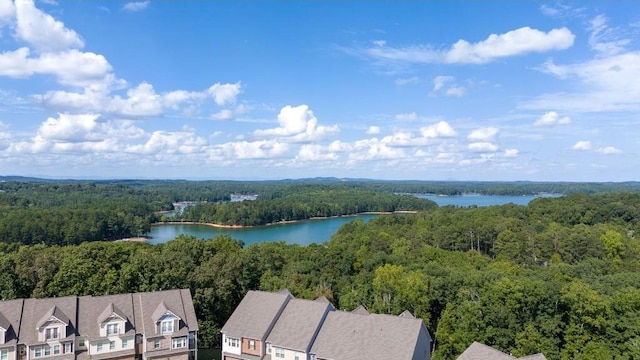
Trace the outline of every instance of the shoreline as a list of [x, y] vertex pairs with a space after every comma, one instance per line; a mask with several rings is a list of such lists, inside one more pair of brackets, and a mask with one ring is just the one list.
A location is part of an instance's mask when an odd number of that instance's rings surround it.
[[355, 214], [324, 217], [312, 217], [307, 219], [293, 220], [287, 220], [264, 224], [265, 225], [240, 225], [236, 224], [232, 225], [187, 221], [172, 221], [152, 223], [151, 226], [172, 225], [200, 225], [213, 227], [217, 228], [234, 229], [253, 228], [257, 227], [278, 225], [295, 223], [312, 220], [319, 220], [336, 218], [347, 217], [355, 217], [359, 215], [375, 215], [398, 214], [412, 214], [418, 212], [414, 210], [399, 210], [401, 211], [389, 212], [363, 212]]

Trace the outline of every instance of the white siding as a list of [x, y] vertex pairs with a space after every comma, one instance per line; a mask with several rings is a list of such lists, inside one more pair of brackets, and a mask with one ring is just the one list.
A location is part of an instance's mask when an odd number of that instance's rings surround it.
[[237, 337], [237, 345], [239, 346], [235, 347], [231, 346], [231, 343], [227, 337], [226, 334], [223, 334], [223, 338], [222, 351], [229, 354], [240, 355], [241, 353], [241, 339]]

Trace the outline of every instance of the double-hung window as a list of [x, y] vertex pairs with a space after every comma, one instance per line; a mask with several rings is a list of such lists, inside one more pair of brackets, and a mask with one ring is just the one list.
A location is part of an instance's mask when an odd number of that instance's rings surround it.
[[275, 357], [278, 358], [283, 358], [285, 357], [284, 350], [283, 348], [275, 348]]
[[8, 358], [8, 350], [4, 349], [6, 350], [1, 350], [0, 353], [0, 360], [7, 360]]
[[101, 352], [103, 347], [103, 346], [102, 342], [98, 342], [96, 347], [96, 351], [99, 352]]
[[58, 339], [59, 336], [57, 327], [53, 328], [49, 328], [45, 329], [45, 340], [48, 341]]
[[256, 344], [254, 340], [249, 340], [249, 342], [248, 346], [250, 350], [255, 350], [256, 348]]
[[35, 357], [41, 357], [42, 355], [42, 348], [40, 347], [35, 347], [34, 352]]
[[63, 350], [65, 354], [71, 353], [72, 351], [72, 343], [70, 342], [66, 342], [68, 343], [64, 343], [64, 348]]
[[161, 346], [161, 340], [157, 339], [155, 341], [154, 339], [153, 348], [155, 349], [159, 349]]
[[53, 354], [55, 355], [59, 355], [61, 353], [61, 349], [60, 345], [54, 345], [53, 348]]
[[109, 350], [114, 350], [115, 348], [115, 341], [110, 341], [109, 344]]
[[173, 330], [174, 326], [174, 320], [172, 319], [167, 319], [169, 320], [165, 320], [161, 321], [161, 333], [164, 334], [171, 333], [175, 330]]
[[126, 339], [122, 339], [122, 347], [123, 349], [128, 347], [128, 340]]
[[107, 336], [110, 336], [119, 334], [119, 328], [118, 324], [107, 324], [106, 331], [107, 329]]
[[51, 354], [51, 347], [49, 346], [44, 346], [44, 356], [50, 356]]
[[172, 339], [172, 347], [173, 349], [182, 348], [186, 347], [186, 337], [179, 337], [181, 338], [176, 338]]

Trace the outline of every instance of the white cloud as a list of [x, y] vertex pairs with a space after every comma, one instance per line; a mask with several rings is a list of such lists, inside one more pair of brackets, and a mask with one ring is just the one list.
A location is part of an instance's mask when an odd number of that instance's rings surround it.
[[65, 27], [63, 23], [54, 19], [51, 15], [45, 13], [36, 8], [33, 0], [17, 0], [15, 3], [17, 25], [15, 31], [16, 36], [33, 46], [40, 52], [56, 51], [82, 48], [84, 43], [80, 36], [74, 31]]
[[572, 46], [575, 38], [574, 34], [565, 27], [551, 30], [546, 32], [528, 27], [523, 27], [503, 34], [492, 34], [484, 40], [476, 43], [471, 43], [465, 40], [459, 40], [447, 50], [440, 50], [428, 45], [418, 45], [403, 47], [376, 46], [362, 49], [355, 49], [355, 53], [363, 55], [377, 60], [389, 62], [402, 62], [417, 63], [480, 64], [487, 63], [502, 58], [536, 52], [545, 52], [555, 50], [563, 50]]
[[607, 147], [602, 147], [597, 149], [596, 152], [607, 155], [618, 154], [622, 153], [623, 152], [619, 149], [615, 147], [611, 146], [605, 146]]
[[439, 75], [441, 76], [436, 76], [433, 80], [433, 91], [437, 91], [441, 89], [447, 83], [455, 81], [455, 78], [451, 76], [447, 76]]
[[216, 104], [220, 106], [235, 102], [237, 97], [242, 91], [242, 86], [241, 82], [238, 82], [234, 84], [223, 84], [217, 83], [211, 86], [208, 90], [208, 94], [213, 97]]
[[504, 156], [510, 158], [517, 157], [519, 154], [519, 150], [515, 149], [506, 149], [504, 153]]
[[11, 0], [0, 0], [0, 38], [2, 35], [2, 31], [4, 26], [10, 25], [15, 19], [15, 6]]
[[280, 126], [272, 129], [257, 130], [253, 133], [257, 138], [272, 137], [281, 138], [291, 142], [304, 142], [316, 140], [326, 135], [336, 133], [340, 130], [337, 125], [329, 127], [321, 126], [316, 125], [319, 122], [307, 105], [302, 105], [295, 107], [287, 105], [281, 109], [277, 119]]
[[157, 156], [161, 154], [188, 154], [201, 153], [205, 150], [207, 143], [206, 139], [195, 135], [192, 129], [186, 128], [181, 131], [174, 132], [162, 131], [154, 131], [149, 135], [147, 140], [144, 144], [134, 145], [128, 145], [125, 150], [127, 153], [148, 154]]
[[355, 141], [348, 155], [348, 159], [352, 161], [377, 160], [386, 160], [401, 159], [407, 157], [403, 149], [389, 146], [385, 143], [375, 138], [373, 139], [367, 139]]
[[380, 133], [380, 128], [377, 126], [370, 126], [368, 130], [367, 128], [366, 134], [372, 135], [376, 135]]
[[583, 151], [590, 150], [592, 146], [590, 141], [578, 141], [573, 145], [572, 149], [577, 150]]
[[38, 74], [54, 75], [60, 84], [80, 87], [88, 86], [97, 82], [108, 80], [112, 70], [111, 66], [102, 55], [89, 52], [82, 52], [75, 50], [53, 53], [45, 53], [36, 57], [30, 57], [30, 49], [23, 47], [13, 51], [9, 51], [0, 53], [0, 76], [6, 76], [16, 78], [23, 78]]
[[499, 129], [492, 127], [484, 127], [473, 130], [466, 138], [471, 141], [488, 142], [492, 141], [499, 132]]
[[223, 109], [211, 115], [212, 120], [232, 120], [235, 116], [233, 110], [229, 109]]
[[543, 127], [552, 127], [550, 126], [569, 124], [571, 121], [569, 117], [561, 117], [554, 111], [549, 111], [542, 115], [539, 119], [535, 121], [534, 126]]
[[395, 120], [398, 121], [414, 121], [418, 119], [417, 113], [413, 112], [412, 113], [408, 113], [398, 114], [395, 115]]
[[406, 78], [399, 78], [395, 80], [395, 84], [399, 86], [401, 86], [411, 84], [416, 84], [420, 83], [420, 78], [416, 76], [412, 77]]
[[630, 39], [622, 38], [619, 34], [619, 30], [611, 28], [607, 25], [607, 18], [603, 15], [598, 15], [590, 21], [589, 30], [591, 31], [588, 42], [591, 48], [604, 56], [611, 56], [624, 51], [626, 46], [632, 41]]
[[214, 146], [208, 150], [208, 155], [211, 160], [224, 160], [237, 159], [241, 160], [260, 159], [269, 159], [281, 157], [289, 150], [289, 144], [281, 143], [271, 140], [260, 140], [258, 141], [244, 141], [232, 142]]
[[428, 138], [432, 138], [451, 137], [456, 136], [456, 132], [446, 121], [441, 121], [437, 123], [426, 127], [421, 128], [420, 131], [423, 137]]
[[462, 86], [457, 85], [455, 81], [455, 77], [451, 76], [439, 75], [441, 76], [436, 76], [433, 80], [433, 88], [430, 94], [432, 96], [439, 92], [443, 93], [448, 96], [454, 96], [458, 97], [463, 96], [466, 92], [466, 88]]
[[134, 2], [130, 2], [126, 3], [123, 7], [123, 10], [134, 12], [145, 10], [148, 6], [150, 2], [151, 1], [138, 1]]
[[498, 146], [497, 145], [490, 142], [473, 142], [468, 145], [468, 149], [472, 151], [479, 152], [494, 152], [498, 150]]
[[332, 152], [328, 152], [326, 147], [316, 144], [305, 144], [301, 146], [297, 156], [296, 157], [297, 160], [306, 161], [334, 161], [338, 159], [339, 155]]

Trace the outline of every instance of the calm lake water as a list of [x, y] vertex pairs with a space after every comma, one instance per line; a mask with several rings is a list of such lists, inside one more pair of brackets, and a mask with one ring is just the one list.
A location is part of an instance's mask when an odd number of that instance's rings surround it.
[[[166, 224], [152, 227], [151, 231], [148, 235], [152, 237], [150, 243], [157, 244], [171, 240], [182, 234], [190, 235], [206, 239], [213, 238], [219, 235], [228, 235], [236, 239], [242, 240], [247, 245], [258, 242], [271, 241], [282, 241], [304, 245], [327, 242], [340, 226], [357, 218], [367, 221], [379, 215], [359, 215], [346, 217], [310, 220], [294, 223], [235, 229], [216, 228], [204, 225], [191, 225], [187, 224], [179, 225]], [[521, 205], [527, 205], [529, 201], [540, 196], [493, 196], [468, 194], [459, 196], [442, 196], [417, 194], [417, 197], [433, 200], [440, 206], [452, 205], [466, 207], [475, 205], [480, 207], [484, 206], [499, 205], [510, 203]]]

